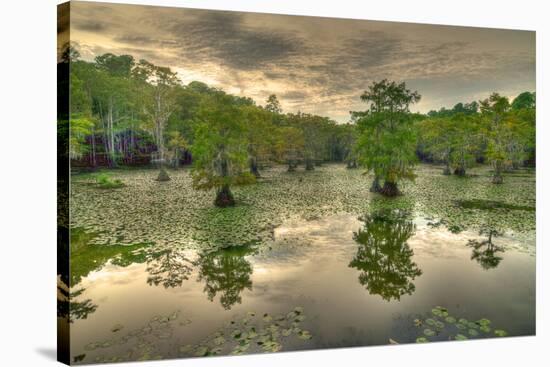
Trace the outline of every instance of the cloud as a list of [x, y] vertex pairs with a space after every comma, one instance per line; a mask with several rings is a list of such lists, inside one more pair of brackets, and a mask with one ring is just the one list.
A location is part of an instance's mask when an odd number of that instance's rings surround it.
[[385, 78], [407, 82], [410, 88], [419, 90], [423, 97], [420, 107], [424, 110], [436, 107], [435, 103], [452, 103], [471, 100], [471, 96], [493, 90], [506, 90], [513, 94], [520, 88], [535, 89], [535, 38], [533, 32], [335, 19], [143, 6], [75, 2], [72, 6], [73, 39], [82, 47], [84, 57], [91, 59], [99, 52], [132, 54], [136, 59], [145, 58], [152, 62], [178, 70], [185, 81], [193, 77], [231, 92], [253, 97], [258, 103], [263, 103], [269, 94], [277, 93], [285, 110], [324, 113], [344, 122], [349, 116], [349, 111], [362, 108], [358, 95], [373, 81]]
[[95, 21], [84, 21], [82, 22], [75, 22], [74, 21], [73, 26], [77, 29], [90, 32], [104, 32], [108, 30], [108, 27], [103, 23]]

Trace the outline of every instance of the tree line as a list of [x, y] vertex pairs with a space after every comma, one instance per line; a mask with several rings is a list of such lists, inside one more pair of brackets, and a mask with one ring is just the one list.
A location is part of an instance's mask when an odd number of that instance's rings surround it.
[[215, 204], [220, 207], [234, 205], [231, 186], [254, 183], [261, 175], [261, 170], [273, 163], [284, 163], [290, 173], [301, 165], [308, 171], [325, 162], [346, 162], [348, 168], [364, 167], [375, 175], [371, 190], [388, 196], [399, 195], [398, 181], [414, 178], [414, 166], [420, 160], [442, 163], [446, 174], [466, 175], [466, 170], [478, 162], [491, 163], [494, 169], [493, 183], [502, 183], [502, 172], [534, 161], [535, 147], [535, 94], [529, 92], [521, 93], [511, 104], [507, 98], [495, 93], [485, 100], [466, 104], [458, 104], [451, 110], [443, 109], [425, 114], [411, 113], [409, 108], [422, 98], [418, 92], [407, 89], [406, 85], [386, 80], [372, 83], [360, 97], [367, 105], [366, 110], [351, 112], [349, 123], [339, 124], [327, 117], [304, 113], [284, 113], [276, 95], [271, 95], [263, 105], [257, 105], [251, 98], [235, 96], [197, 81], [184, 85], [173, 70], [125, 55], [104, 54], [96, 57], [93, 62], [82, 61], [77, 51], [68, 46], [62, 58], [62, 63], [70, 63], [70, 156], [74, 166], [83, 165], [90, 167], [156, 164], [159, 169], [158, 181], [170, 180], [166, 167], [193, 162], [191, 171], [194, 189], [217, 189]]

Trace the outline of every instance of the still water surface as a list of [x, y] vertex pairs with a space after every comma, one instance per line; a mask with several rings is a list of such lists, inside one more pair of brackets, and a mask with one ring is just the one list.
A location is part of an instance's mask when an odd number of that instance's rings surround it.
[[[506, 330], [511, 336], [535, 334], [535, 271], [534, 236], [520, 239], [509, 235], [499, 236], [481, 235], [475, 232], [452, 233], [443, 226], [435, 227], [421, 216], [388, 222], [362, 218], [347, 214], [337, 214], [313, 220], [291, 220], [275, 229], [275, 240], [270, 248], [261, 251], [233, 250], [201, 254], [191, 250], [174, 250], [156, 256], [154, 260], [122, 266], [109, 262], [98, 271], [88, 273], [77, 286], [84, 291], [75, 298], [76, 302], [90, 301], [96, 308], [84, 318], [76, 319], [71, 327], [72, 356], [86, 356], [82, 363], [126, 359], [138, 359], [145, 349], [143, 359], [194, 356], [181, 346], [200, 344], [224, 327], [236, 327], [243, 318], [258, 319], [265, 315], [284, 315], [298, 307], [303, 308], [300, 328], [309, 331], [311, 338], [281, 337], [281, 350], [291, 350], [388, 344], [390, 339], [400, 343], [414, 342], [422, 332], [412, 321], [417, 318], [425, 318], [435, 306], [445, 307], [451, 315], [472, 320], [488, 318], [494, 327]], [[222, 355], [232, 352], [221, 341]]]

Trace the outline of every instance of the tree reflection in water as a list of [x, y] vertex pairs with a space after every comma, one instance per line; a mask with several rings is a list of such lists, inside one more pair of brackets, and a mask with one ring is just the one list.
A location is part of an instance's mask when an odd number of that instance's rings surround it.
[[82, 295], [85, 290], [85, 287], [75, 291], [70, 291], [66, 283], [62, 280], [62, 276], [58, 275], [57, 284], [57, 317], [65, 319], [70, 323], [72, 323], [76, 320], [83, 319], [87, 319], [88, 315], [96, 311], [98, 306], [93, 303], [89, 298], [82, 301], [76, 301], [76, 298]]
[[415, 286], [412, 281], [423, 273], [412, 260], [413, 250], [408, 246], [407, 241], [415, 232], [415, 226], [411, 220], [408, 211], [381, 211], [360, 219], [364, 222], [363, 228], [354, 233], [353, 239], [359, 244], [358, 252], [348, 266], [360, 270], [359, 281], [371, 294], [380, 295], [385, 301], [398, 300], [405, 294], [411, 295], [415, 290]]
[[146, 269], [149, 274], [147, 281], [148, 284], [157, 286], [162, 285], [166, 288], [172, 288], [181, 286], [184, 280], [188, 280], [193, 267], [194, 263], [186, 257], [183, 250], [176, 248], [167, 248], [159, 250], [155, 249], [147, 254], [147, 267]]
[[209, 300], [212, 301], [218, 293], [220, 296], [219, 300], [224, 309], [229, 310], [236, 303], [241, 303], [242, 300], [241, 293], [244, 289], [252, 290], [252, 281], [250, 277], [253, 271], [252, 265], [246, 260], [245, 256], [251, 253], [251, 250], [244, 248], [235, 248], [222, 250], [212, 253], [201, 254], [198, 261], [199, 267], [198, 281], [204, 281], [205, 284], [204, 291], [207, 295]]
[[477, 261], [483, 269], [487, 270], [495, 268], [499, 265], [503, 258], [497, 255], [505, 251], [503, 247], [496, 245], [492, 242], [494, 237], [502, 236], [502, 234], [496, 230], [489, 228], [482, 228], [479, 232], [480, 235], [487, 236], [487, 239], [481, 240], [469, 240], [467, 246], [472, 247], [471, 259]]

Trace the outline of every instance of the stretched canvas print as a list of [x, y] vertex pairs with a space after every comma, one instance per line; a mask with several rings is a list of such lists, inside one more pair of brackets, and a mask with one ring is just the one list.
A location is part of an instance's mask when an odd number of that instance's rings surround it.
[[527, 31], [100, 3], [75, 1], [58, 6], [58, 356], [63, 363], [78, 364], [234, 355], [346, 347], [449, 341], [535, 335], [535, 159], [535, 32]]

